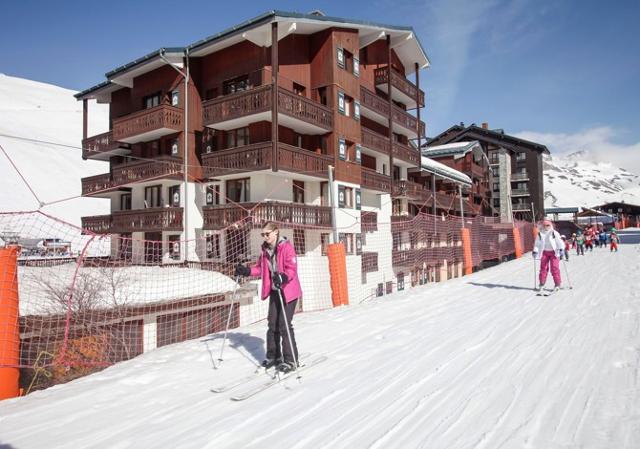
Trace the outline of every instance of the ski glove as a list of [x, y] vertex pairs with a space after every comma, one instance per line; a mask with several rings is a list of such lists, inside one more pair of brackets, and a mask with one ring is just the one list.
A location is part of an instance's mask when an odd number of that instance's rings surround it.
[[236, 267], [235, 272], [235, 276], [242, 276], [246, 277], [250, 276], [251, 272], [250, 268], [244, 265], [240, 264], [239, 263]]
[[272, 281], [275, 287], [279, 289], [280, 289], [282, 285], [288, 282], [288, 277], [285, 273], [277, 272], [273, 274]]

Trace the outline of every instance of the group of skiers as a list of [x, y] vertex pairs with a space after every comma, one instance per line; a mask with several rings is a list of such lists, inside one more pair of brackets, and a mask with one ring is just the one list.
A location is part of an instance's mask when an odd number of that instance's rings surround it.
[[606, 248], [609, 243], [611, 252], [618, 251], [619, 238], [614, 227], [608, 235], [604, 230], [593, 226], [589, 226], [583, 230], [579, 230], [568, 238], [555, 230], [551, 220], [545, 219], [542, 223], [542, 227], [539, 231], [533, 249], [533, 257], [540, 260], [539, 283], [536, 289], [540, 293], [546, 282], [548, 271], [551, 271], [555, 286], [553, 290], [559, 290], [561, 285], [560, 260], [564, 257], [568, 262], [570, 250], [575, 249], [577, 255], [584, 255], [585, 249], [592, 253], [594, 246]]

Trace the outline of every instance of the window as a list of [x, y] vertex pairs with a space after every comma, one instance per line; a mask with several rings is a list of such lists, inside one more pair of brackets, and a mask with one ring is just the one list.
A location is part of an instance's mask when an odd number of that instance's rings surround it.
[[148, 96], [143, 97], [143, 105], [144, 109], [149, 109], [160, 105], [161, 101], [161, 92], [157, 92], [153, 94]]
[[162, 185], [156, 185], [154, 186], [145, 187], [145, 208], [149, 208], [160, 207], [162, 206], [162, 196], [161, 191]]
[[322, 87], [317, 89], [318, 95], [318, 100], [321, 104], [326, 106], [328, 105], [327, 96], [327, 89], [326, 87]]
[[345, 253], [348, 255], [352, 255], [355, 253], [354, 238], [354, 234], [348, 233], [340, 233], [339, 236], [339, 242], [343, 244], [345, 249]]
[[206, 254], [207, 258], [220, 258], [220, 234], [213, 234], [206, 237]]
[[400, 167], [394, 165], [393, 168], [393, 180], [395, 181], [400, 180]]
[[344, 115], [346, 114], [345, 95], [343, 91], [338, 91], [338, 112]]
[[294, 82], [293, 85], [293, 92], [297, 95], [304, 96], [305, 94], [305, 86], [298, 84]]
[[226, 132], [226, 147], [231, 148], [243, 146], [250, 144], [250, 138], [249, 127], [233, 130]]
[[223, 83], [223, 94], [226, 95], [247, 90], [249, 87], [249, 79], [248, 75], [244, 75], [233, 79], [228, 80]]
[[400, 291], [404, 290], [404, 275], [403, 273], [399, 273], [397, 276], [397, 290]]
[[384, 285], [383, 283], [379, 283], [377, 286], [376, 292], [376, 296], [379, 297], [383, 296], [384, 292]]
[[392, 200], [392, 215], [400, 215], [402, 211], [402, 207], [401, 200], [397, 199], [393, 199], [395, 200]]
[[353, 208], [353, 193], [354, 189], [350, 187], [343, 186], [339, 185], [338, 188], [338, 206], [342, 208]]
[[329, 245], [330, 239], [330, 234], [326, 233], [322, 233], [320, 236], [321, 246], [321, 253], [323, 256], [327, 255], [327, 246]]
[[345, 68], [345, 60], [344, 49], [340, 47], [338, 47], [337, 50], [337, 63], [338, 67], [343, 68]]
[[493, 191], [499, 191], [500, 189], [499, 187], [499, 183], [495, 182], [493, 184]]
[[206, 205], [220, 205], [220, 186], [216, 184], [212, 185], [208, 185], [206, 188]]
[[174, 260], [179, 260], [180, 258], [180, 235], [172, 235], [168, 237], [169, 247], [169, 254], [171, 259]]
[[330, 199], [329, 195], [328, 182], [321, 182], [320, 186], [321, 200], [321, 206], [329, 206], [330, 204]]
[[525, 161], [526, 159], [526, 153], [524, 152], [520, 152], [516, 154], [516, 161]]
[[120, 197], [120, 210], [131, 210], [132, 205], [131, 202], [131, 194], [129, 193], [127, 194], [122, 194]]
[[298, 181], [294, 180], [293, 183], [293, 202], [296, 203], [303, 203], [305, 202], [304, 197], [304, 182], [302, 181]]
[[226, 181], [226, 188], [227, 196], [231, 201], [236, 202], [250, 202], [250, 178], [243, 178], [245, 179], [230, 180]]
[[175, 186], [169, 187], [169, 199], [171, 207], [180, 207], [180, 187], [181, 186], [177, 185]]
[[300, 229], [294, 229], [293, 241], [295, 250], [297, 255], [302, 255], [306, 253], [306, 246], [305, 235], [304, 230]]
[[500, 206], [500, 199], [498, 198], [494, 198], [493, 201], [494, 208], [499, 208]]

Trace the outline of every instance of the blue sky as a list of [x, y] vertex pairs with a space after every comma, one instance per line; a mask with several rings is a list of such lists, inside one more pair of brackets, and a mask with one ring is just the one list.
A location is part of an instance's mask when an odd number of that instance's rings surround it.
[[608, 146], [623, 156], [640, 153], [639, 101], [640, 97], [640, 35], [637, 31], [637, 22], [640, 17], [640, 1], [498, 0], [444, 0], [422, 1], [381, 0], [337, 2], [277, 1], [271, 3], [248, 0], [241, 3], [205, 1], [67, 1], [57, 2], [24, 0], [3, 5], [3, 25], [0, 29], [0, 72], [80, 90], [103, 81], [105, 72], [163, 46], [183, 46], [272, 9], [307, 12], [317, 8], [329, 15], [414, 27], [432, 62], [432, 68], [422, 72], [421, 81], [428, 98], [428, 106], [423, 112], [429, 135], [433, 136], [455, 123], [486, 122], [511, 134], [527, 133], [549, 143], [558, 135], [577, 148], [557, 148], [558, 152]]

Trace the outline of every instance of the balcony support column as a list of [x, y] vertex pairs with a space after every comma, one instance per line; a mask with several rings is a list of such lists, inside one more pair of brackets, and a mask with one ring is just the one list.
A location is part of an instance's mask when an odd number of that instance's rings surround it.
[[432, 215], [436, 216], [436, 183], [435, 174], [431, 173], [431, 181], [432, 199], [433, 203], [432, 204]]
[[391, 70], [392, 58], [390, 38], [388, 34], [386, 38], [387, 42], [387, 66], [388, 76], [387, 80], [388, 90], [388, 121], [389, 143], [389, 166], [392, 185], [395, 180], [393, 178], [394, 171], [393, 160], [393, 150], [394, 144], [392, 119], [393, 121], [392, 83], [392, 75]]
[[279, 138], [278, 133], [278, 74], [279, 70], [278, 53], [278, 22], [273, 22], [271, 27], [272, 35], [271, 57], [272, 73], [272, 122], [271, 134], [272, 140], [272, 158], [271, 165], [274, 172], [278, 172], [278, 142]]

